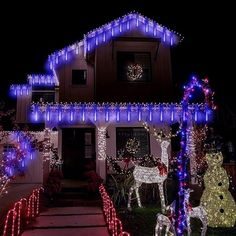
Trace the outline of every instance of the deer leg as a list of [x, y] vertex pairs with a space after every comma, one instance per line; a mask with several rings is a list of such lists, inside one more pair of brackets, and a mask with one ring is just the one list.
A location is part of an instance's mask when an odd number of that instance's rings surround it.
[[200, 219], [202, 223], [202, 227], [201, 236], [205, 236], [206, 235], [207, 227], [207, 216], [205, 215], [203, 215]]
[[163, 181], [162, 183], [158, 183], [159, 195], [160, 193], [161, 207], [162, 213], [165, 213], [166, 207], [165, 203], [165, 199], [163, 187]]
[[132, 195], [136, 185], [136, 182], [134, 182], [134, 183], [131, 187], [129, 191], [128, 198], [128, 202], [127, 207], [130, 211], [131, 209], [131, 203]]
[[160, 234], [159, 229], [160, 231], [160, 225], [158, 219], [156, 224], [155, 231], [155, 236], [159, 236]]
[[136, 181], [135, 190], [137, 200], [139, 208], [140, 207], [142, 207], [142, 206], [139, 193], [139, 187], [143, 184], [140, 182]]
[[168, 235], [170, 228], [170, 224], [166, 224], [165, 235], [165, 236], [169, 236]]
[[[190, 236], [191, 234], [191, 229], [190, 220], [190, 216], [187, 216], [186, 218], [187, 228], [188, 234], [186, 235]], [[187, 214], [189, 214], [188, 212]]]

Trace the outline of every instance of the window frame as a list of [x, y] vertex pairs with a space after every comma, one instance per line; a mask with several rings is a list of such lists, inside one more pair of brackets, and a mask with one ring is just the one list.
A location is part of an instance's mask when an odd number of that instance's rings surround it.
[[[118, 50], [120, 51], [116, 51], [116, 77], [118, 82], [129, 83], [150, 83], [152, 80], [152, 56], [150, 51], [122, 51]], [[148, 58], [148, 65], [149, 71], [147, 75], [148, 78], [147, 79], [137, 80], [133, 80], [133, 81], [128, 79], [127, 76], [124, 76], [125, 75], [124, 64], [127, 63], [128, 59], [127, 60], [127, 61], [124, 60], [122, 63], [123, 66], [120, 65], [122, 59], [119, 59], [119, 58], [121, 54], [124, 54], [123, 57], [124, 59], [126, 53], [128, 55], [126, 56], [127, 58], [129, 53], [131, 55], [133, 54], [134, 59], [135, 57], [135, 54], [144, 54], [144, 55], [146, 54]], [[135, 62], [135, 58], [133, 63], [134, 64], [139, 64]], [[123, 71], [121, 73], [121, 67]], [[123, 75], [122, 74], [123, 72]], [[125, 78], [127, 79], [124, 79]]]
[[[135, 129], [144, 131], [142, 132], [145, 133], [146, 133], [146, 139], [147, 143], [146, 143], [148, 151], [146, 149], [147, 153], [142, 152], [141, 150], [136, 154], [134, 154], [134, 157], [140, 158], [147, 154], [150, 155], [151, 148], [150, 145], [150, 136], [148, 132], [146, 131], [144, 127], [116, 127], [116, 153], [117, 157], [119, 157], [119, 153], [118, 153], [120, 144], [118, 144], [118, 133], [120, 129], [120, 132], [125, 132], [127, 129], [127, 133], [131, 133], [130, 134], [130, 137], [127, 137], [127, 141], [126, 139], [124, 143], [124, 146], [129, 138], [134, 138], [135, 137], [140, 141], [140, 139], [135, 136], [134, 136], [135, 130]], [[140, 147], [142, 147], [142, 143], [140, 143]], [[121, 147], [120, 147], [121, 150], [123, 148]], [[124, 140], [124, 135], [123, 138]]]

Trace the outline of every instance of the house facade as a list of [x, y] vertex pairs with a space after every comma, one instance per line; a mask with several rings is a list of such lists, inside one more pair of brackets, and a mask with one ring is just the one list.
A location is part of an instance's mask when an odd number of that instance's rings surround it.
[[17, 123], [43, 123], [48, 130], [57, 130], [56, 145], [59, 157], [63, 162], [62, 167], [64, 178], [80, 178], [86, 168], [95, 168], [97, 173], [105, 180], [107, 172], [106, 156], [116, 157], [122, 156], [126, 144], [129, 139], [134, 137], [140, 142], [140, 148], [136, 155], [140, 156], [151, 154], [157, 157], [161, 155], [161, 149], [156, 140], [144, 127], [143, 123], [169, 132], [170, 125], [181, 121], [184, 117], [186, 112], [191, 111], [195, 122], [205, 121], [209, 119], [206, 108], [200, 104], [189, 106], [187, 111], [181, 104], [171, 103], [173, 90], [172, 85], [171, 55], [170, 48], [180, 43], [183, 38], [177, 33], [138, 13], [130, 13], [87, 33], [82, 40], [49, 55], [47, 64], [49, 72], [44, 75], [29, 74], [27, 84], [11, 85], [11, 93], [17, 97]]

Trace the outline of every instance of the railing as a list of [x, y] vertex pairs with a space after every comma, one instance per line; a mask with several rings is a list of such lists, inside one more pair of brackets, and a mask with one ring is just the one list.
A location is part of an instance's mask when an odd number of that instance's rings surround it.
[[106, 223], [108, 224], [108, 228], [111, 235], [114, 236], [129, 236], [131, 235], [127, 232], [123, 231], [123, 226], [121, 220], [118, 218], [117, 217], [116, 210], [110, 197], [106, 191], [105, 187], [101, 184], [99, 188], [99, 191], [101, 195], [103, 203], [103, 210], [105, 217]]
[[39, 204], [40, 192], [44, 190], [41, 186], [40, 188], [35, 189], [29, 197], [28, 199], [24, 198], [21, 199], [14, 204], [13, 208], [8, 211], [5, 221], [3, 233], [3, 236], [12, 235], [10, 236], [20, 235], [21, 232], [24, 226], [32, 221], [39, 213]]

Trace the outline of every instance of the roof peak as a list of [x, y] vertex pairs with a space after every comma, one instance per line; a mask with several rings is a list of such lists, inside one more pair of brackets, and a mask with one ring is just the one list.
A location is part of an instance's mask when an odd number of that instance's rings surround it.
[[183, 40], [183, 37], [178, 33], [166, 27], [147, 17], [136, 11], [132, 11], [126, 14], [90, 31], [86, 34], [84, 34], [84, 38], [82, 40], [64, 48], [51, 54], [48, 59], [49, 61], [50, 69], [56, 68], [54, 67], [62, 61], [67, 61], [70, 53], [79, 54], [82, 49], [84, 56], [93, 51], [97, 47], [121, 35], [126, 32], [136, 29], [140, 30], [142, 32], [147, 36], [155, 39], [155, 38], [166, 44], [168, 44], [171, 46], [176, 45]]

